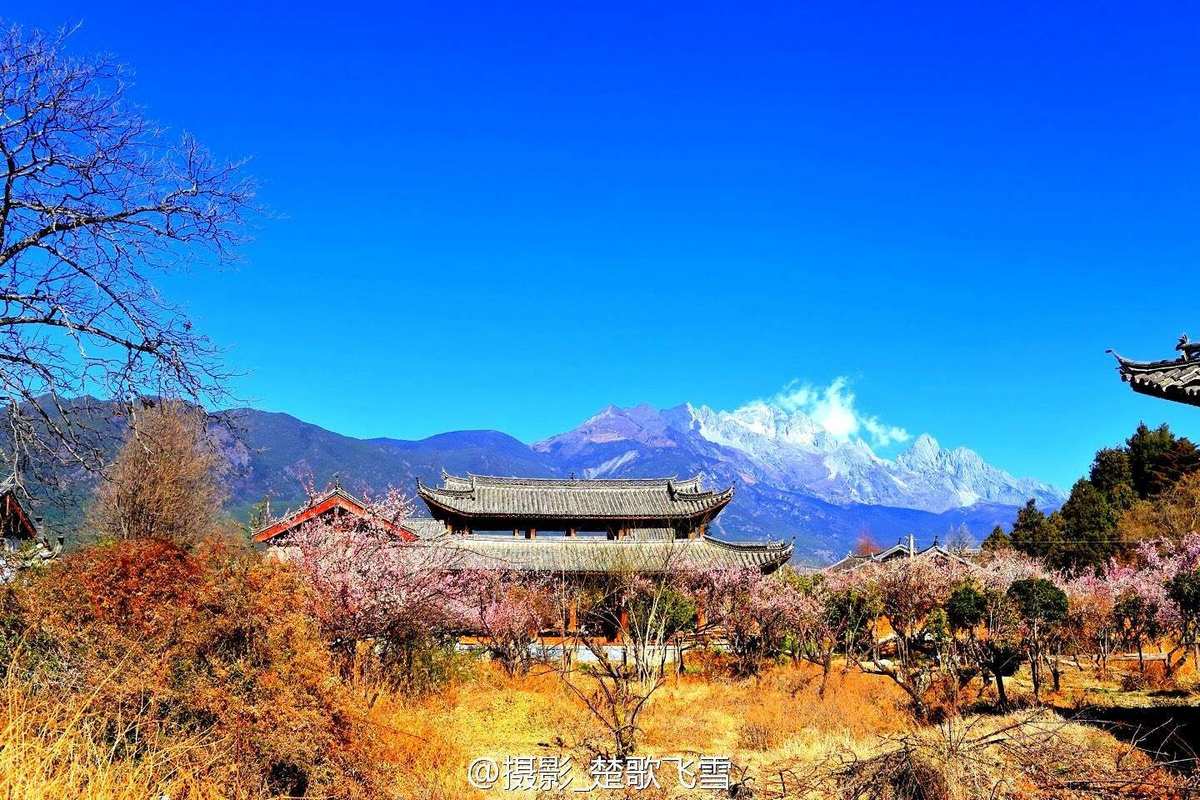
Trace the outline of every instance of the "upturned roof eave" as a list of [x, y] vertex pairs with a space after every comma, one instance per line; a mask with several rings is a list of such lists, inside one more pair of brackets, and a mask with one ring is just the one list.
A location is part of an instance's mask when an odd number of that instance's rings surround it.
[[1114, 357], [1117, 363], [1119, 372], [1126, 373], [1133, 373], [1152, 372], [1184, 366], [1195, 362], [1189, 359], [1182, 357], [1152, 361], [1141, 361], [1127, 358], [1111, 348], [1105, 351]]
[[[1117, 361], [1117, 370], [1122, 380], [1127, 383], [1134, 392], [1147, 396], [1194, 406], [1200, 406], [1200, 361], [1186, 354], [1174, 359], [1155, 361], [1136, 361], [1125, 357], [1110, 348], [1107, 352]], [[1189, 368], [1193, 374], [1184, 374]]]
[[755, 568], [768, 573], [777, 569], [789, 560], [793, 551], [792, 544], [771, 542], [739, 543], [737, 547], [730, 547], [730, 543], [708, 537], [676, 540], [672, 542], [637, 540], [609, 540], [589, 542], [566, 538], [522, 540], [518, 543], [503, 537], [469, 535], [448, 537], [437, 546], [461, 549], [462, 553], [483, 562], [479, 564], [466, 563], [452, 569], [467, 571], [497, 568], [570, 574], [600, 574], [632, 570], [640, 572], [669, 572], [702, 569], [734, 569]]

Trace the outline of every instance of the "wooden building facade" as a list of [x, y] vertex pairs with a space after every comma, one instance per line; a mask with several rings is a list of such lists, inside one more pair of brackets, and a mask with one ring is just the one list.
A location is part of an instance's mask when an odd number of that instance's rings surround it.
[[[385, 523], [392, 533], [417, 547], [443, 548], [450, 569], [473, 570], [490, 569], [578, 575], [610, 573], [755, 568], [769, 573], [791, 559], [793, 544], [780, 541], [727, 541], [708, 534], [709, 525], [734, 496], [732, 487], [719, 491], [705, 490], [699, 477], [681, 481], [674, 479], [540, 479], [469, 475], [462, 477], [444, 474], [442, 487], [431, 487], [418, 482], [417, 493], [428, 509], [431, 517], [411, 517], [398, 524]], [[324, 515], [347, 515], [367, 521], [368, 506], [337, 486], [294, 513], [266, 525], [253, 535], [256, 542], [276, 546], [286, 545], [290, 531]]]

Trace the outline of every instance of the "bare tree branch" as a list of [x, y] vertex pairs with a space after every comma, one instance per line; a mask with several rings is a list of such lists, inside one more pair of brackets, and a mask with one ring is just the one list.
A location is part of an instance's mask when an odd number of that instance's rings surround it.
[[165, 395], [208, 406], [225, 398], [226, 373], [214, 344], [194, 331], [186, 315], [155, 292], [149, 277], [200, 260], [228, 263], [245, 239], [246, 219], [254, 213], [254, 186], [242, 173], [242, 163], [215, 161], [189, 134], [171, 140], [126, 99], [128, 71], [107, 57], [78, 59], [63, 52], [69, 31], [52, 36], [11, 27], [0, 32], [0, 394], [6, 401], [13, 469], [52, 457], [93, 471], [103, 462], [80, 408], [87, 396], [130, 402], [143, 395]]

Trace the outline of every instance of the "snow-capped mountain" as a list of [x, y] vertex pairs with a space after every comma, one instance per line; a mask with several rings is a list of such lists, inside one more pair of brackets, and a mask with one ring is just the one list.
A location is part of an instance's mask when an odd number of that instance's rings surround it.
[[788, 489], [807, 491], [827, 501], [840, 504], [850, 502], [925, 510], [937, 513], [982, 503], [1018, 505], [1033, 497], [1039, 504], [1052, 505], [1062, 501], [1062, 494], [1053, 486], [1031, 479], [1019, 479], [985, 462], [977, 453], [966, 448], [943, 449], [931, 435], [923, 434], [893, 460], [880, 458], [862, 438], [835, 436], [802, 410], [788, 410], [759, 400], [731, 412], [686, 406], [693, 430], [705, 440], [743, 452], [762, 470]]
[[718, 534], [732, 537], [795, 536], [800, 557], [821, 561], [842, 556], [860, 536], [886, 543], [893, 537], [914, 533], [924, 542], [965, 528], [979, 541], [997, 524], [1010, 525], [1018, 508], [1032, 497], [1042, 509], [1059, 506], [1064, 496], [1054, 487], [1036, 480], [1015, 478], [966, 448], [944, 449], [929, 435], [918, 436], [895, 459], [880, 458], [863, 438], [838, 435], [809, 413], [758, 401], [728, 413], [686, 404], [661, 411], [647, 405], [625, 408], [610, 406], [572, 430], [533, 445], [533, 451], [544, 456], [564, 473], [587, 477], [622, 477], [702, 474], [710, 486], [736, 485], [734, 501], [715, 523]]
[[[389, 487], [410, 488], [416, 479], [437, 484], [442, 472], [543, 477], [648, 477], [702, 475], [710, 487], [736, 486], [734, 499], [714, 523], [714, 533], [729, 539], [794, 538], [798, 559], [819, 564], [841, 557], [864, 535], [884, 545], [914, 533], [923, 544], [965, 529], [981, 540], [996, 524], [1012, 524], [1018, 506], [1033, 496], [1042, 507], [1058, 506], [1062, 497], [1052, 486], [1013, 478], [966, 449], [944, 450], [930, 437], [918, 437], [894, 460], [881, 459], [855, 431], [896, 443], [908, 435], [854, 411], [849, 394], [824, 391], [816, 405], [793, 402], [795, 397], [751, 403], [730, 413], [688, 405], [661, 410], [645, 405], [628, 408], [609, 406], [574, 429], [531, 446], [497, 430], [451, 431], [416, 441], [350, 438], [283, 414], [242, 408], [224, 412], [212, 430], [229, 462], [229, 511], [242, 518], [265, 497], [279, 510], [303, 502], [303, 477], [320, 486], [336, 479], [354, 493], [378, 495]], [[68, 531], [77, 528], [91, 486], [64, 476], [60, 481], [72, 491], [44, 509], [50, 523]], [[120, 415], [114, 411], [98, 418], [114, 428], [102, 440], [112, 446], [121, 439]], [[56, 483], [32, 487], [35, 498], [52, 499]]]

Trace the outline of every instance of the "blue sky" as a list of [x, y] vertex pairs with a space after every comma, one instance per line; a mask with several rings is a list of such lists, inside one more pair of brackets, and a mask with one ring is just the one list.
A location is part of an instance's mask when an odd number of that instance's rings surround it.
[[1010, 471], [1070, 485], [1097, 447], [1120, 439], [1142, 418], [1200, 437], [1200, 411], [1135, 396], [1117, 381], [1106, 346], [1142, 358], [1166, 357], [1184, 329], [1200, 336], [1195, 284], [1200, 202], [1199, 13], [1183, 4], [784, 4], [776, 5], [364, 4], [96, 4], [7, 3], [7, 19], [41, 28], [82, 21], [73, 49], [113, 52], [137, 71], [133, 96], [172, 129], [191, 131], [222, 156], [250, 156], [263, 201], [274, 210], [236, 270], [175, 276], [161, 282], [245, 373], [236, 390], [251, 405], [289, 413], [350, 435], [414, 438], [449, 429], [495, 427], [530, 441], [573, 426], [606, 404], [697, 402], [724, 409], [776, 393], [794, 381], [820, 388], [843, 376], [857, 413], [953, 445], [965, 444]]

